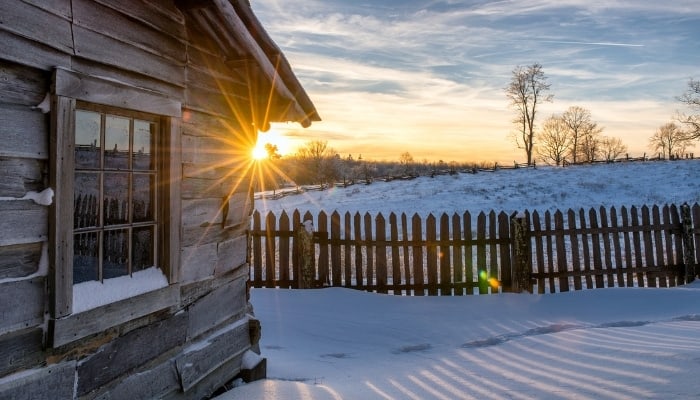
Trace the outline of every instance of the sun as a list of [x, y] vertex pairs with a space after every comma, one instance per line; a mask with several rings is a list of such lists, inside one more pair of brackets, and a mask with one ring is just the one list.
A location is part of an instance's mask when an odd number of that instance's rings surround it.
[[267, 158], [268, 157], [268, 153], [264, 145], [265, 144], [260, 141], [258, 141], [256, 145], [252, 150], [252, 158], [255, 160], [262, 160]]

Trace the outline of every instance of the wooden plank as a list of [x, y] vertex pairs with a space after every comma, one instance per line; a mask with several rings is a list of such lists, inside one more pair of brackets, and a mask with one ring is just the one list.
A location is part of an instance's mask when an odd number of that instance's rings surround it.
[[[20, 105], [30, 107], [36, 106], [42, 102], [48, 92], [49, 86], [49, 76], [47, 72], [39, 70], [7, 61], [0, 58], [0, 103]], [[37, 132], [31, 132], [33, 138], [36, 138]]]
[[573, 278], [574, 286], [574, 290], [582, 290], [581, 269], [579, 250], [579, 243], [576, 225], [576, 214], [571, 208], [567, 212], [567, 216], [568, 228], [570, 232], [569, 237], [572, 257], [572, 269], [574, 274]]
[[[279, 287], [286, 288], [291, 287], [291, 279], [290, 281], [291, 274], [290, 270], [291, 266], [290, 257], [290, 241], [291, 235], [280, 235], [278, 239], [279, 243], [279, 279], [278, 283]], [[288, 214], [283, 210], [280, 219], [279, 228], [280, 232], [291, 232], [290, 221]]]
[[321, 211], [318, 216], [318, 225], [316, 229], [318, 237], [318, 276], [321, 285], [327, 285], [329, 282], [329, 268], [328, 227], [328, 219], [327, 214], [323, 211]]
[[239, 192], [250, 187], [250, 176], [243, 179], [232, 177], [226, 177], [219, 179], [209, 179], [187, 178], [183, 178], [181, 182], [181, 194], [183, 200], [189, 199], [220, 198], [228, 197], [232, 192]]
[[627, 209], [623, 206], [621, 209], [622, 222], [622, 226], [624, 239], [624, 247], [625, 265], [627, 272], [625, 281], [626, 283], [626, 287], [634, 287], [634, 276], [631, 269], [635, 268], [634, 266], [632, 252], [632, 246], [629, 232], [629, 228], [631, 227], [629, 219], [630, 218]]
[[167, 393], [180, 389], [180, 385], [173, 360], [169, 360], [154, 367], [142, 370], [140, 369], [120, 380], [116, 385], [111, 387], [106, 391], [96, 396], [93, 400], [115, 400], [128, 399], [135, 400], [160, 399]]
[[71, 23], [65, 16], [57, 15], [51, 12], [23, 2], [0, 2], [0, 25], [4, 29], [23, 37], [30, 38], [36, 42], [43, 43], [58, 50], [69, 54], [73, 54], [73, 45], [71, 31]]
[[457, 213], [454, 213], [452, 217], [452, 232], [454, 245], [452, 247], [452, 271], [454, 279], [454, 294], [461, 297], [464, 293], [464, 266], [461, 222], [460, 217]]
[[182, 220], [181, 175], [181, 119], [176, 117], [161, 117], [160, 124], [162, 132], [162, 139], [161, 146], [166, 155], [159, 157], [159, 165], [162, 182], [167, 182], [164, 186], [165, 198], [160, 204], [160, 215], [159, 234], [162, 239], [159, 257], [162, 268], [166, 271], [170, 284], [178, 282], [181, 263], [180, 254], [180, 246], [182, 246]]
[[121, 324], [176, 305], [179, 301], [179, 285], [172, 285], [165, 288], [149, 292], [117, 302], [58, 319], [49, 320], [49, 334], [50, 346], [55, 348], [72, 342]]
[[48, 236], [48, 225], [49, 211], [48, 207], [37, 204], [30, 200], [0, 200], [0, 246], [41, 242], [47, 240]]
[[696, 278], [700, 273], [700, 205], [696, 202], [692, 207], [691, 211], [693, 224], [694, 236], [693, 240], [695, 249], [695, 261], [696, 263], [695, 268]]
[[[511, 252], [510, 245], [499, 244], [499, 256], [501, 268], [501, 275], [500, 280], [502, 289], [505, 291], [512, 291], [513, 280], [512, 277], [512, 271]], [[500, 212], [498, 215], [498, 238], [506, 243], [510, 243], [510, 223], [509, 216], [504, 212]]]
[[559, 283], [559, 290], [562, 292], [569, 292], [569, 283], [567, 255], [567, 250], [565, 244], [563, 230], [564, 232], [563, 214], [560, 210], [554, 213], [554, 219], [555, 229], [557, 232], [555, 236], [556, 254], [556, 271], [560, 274]]
[[187, 136], [210, 137], [218, 137], [241, 143], [255, 143], [256, 139], [256, 133], [251, 129], [245, 129], [241, 126], [241, 122], [235, 119], [228, 117], [219, 116], [183, 107], [183, 113], [182, 134]]
[[366, 272], [365, 274], [368, 288], [371, 289], [375, 287], [374, 258], [374, 248], [370, 244], [372, 240], [373, 235], [372, 230], [372, 218], [369, 213], [365, 213], [363, 218], [364, 226], [364, 246], [366, 254]]
[[615, 256], [615, 264], [617, 287], [625, 287], [624, 270], [625, 266], [622, 260], [622, 251], [619, 224], [618, 219], [617, 212], [615, 207], [611, 207], [610, 215], [612, 235], [612, 238]]
[[175, 360], [176, 369], [182, 386], [182, 390], [186, 392], [193, 388], [197, 383], [226, 362], [250, 348], [250, 342], [248, 320], [243, 319], [224, 329], [206, 338], [200, 343], [194, 343], [183, 351]]
[[[593, 289], [593, 263], [591, 259], [591, 255], [590, 248], [591, 244], [589, 235], [585, 233], [582, 233], [583, 263], [585, 274], [586, 289]], [[581, 229], [587, 229], [591, 227], [587, 225], [585, 212], [582, 207], [579, 211], [579, 216]]]
[[[348, 242], [344, 246], [344, 258], [343, 267], [344, 287], [352, 287], [352, 273], [351, 254], [352, 256], [351, 248], [352, 246]], [[350, 213], [346, 212], [344, 215], [344, 226], [343, 228], [344, 238], [349, 241], [352, 236], [352, 218]]]
[[231, 137], [207, 137], [183, 135], [183, 139], [182, 159], [187, 165], [186, 177], [221, 178], [215, 173], [227, 169], [229, 175], [233, 173], [236, 178], [245, 177], [250, 171], [240, 169], [250, 160], [249, 155], [250, 150], [254, 147], [254, 144], [233, 141]]
[[615, 280], [613, 271], [612, 252], [610, 242], [610, 232], [608, 219], [607, 212], [605, 208], [601, 206], [599, 211], [600, 213], [600, 218], [602, 234], [603, 245], [604, 253], [604, 268], [607, 272], [607, 287], [615, 287], [614, 280]]
[[[642, 207], [642, 223], [643, 231], [642, 231], [644, 251], [645, 267], [655, 267], [656, 265], [654, 259], [654, 248], [651, 230], [650, 211], [647, 205]], [[646, 281], [646, 286], [651, 287], [657, 287], [656, 274], [655, 274], [649, 272], [645, 273]]]
[[[684, 261], [684, 257], [683, 252], [684, 251], [683, 240], [682, 234], [674, 234], [674, 247], [676, 251], [676, 257], [677, 263], [682, 265]], [[673, 225], [678, 227], [682, 226], [681, 216], [680, 211], [676, 205], [672, 204], [670, 208], [671, 219]], [[681, 272], [678, 277], [679, 282], [687, 283], [689, 282], [685, 282], [684, 269], [682, 269], [678, 272]], [[700, 242], [696, 239], [700, 238], [699, 234], [700, 230], [696, 229], [695, 231], [696, 243], [695, 241], [696, 249]], [[695, 224], [697, 225], [700, 220], [696, 219]], [[696, 258], [696, 265], [698, 260]]]
[[413, 278], [413, 296], [424, 296], [424, 285], [423, 260], [422, 233], [422, 222], [420, 217], [418, 214], [414, 214], [412, 218], [412, 233], [411, 233], [413, 257], [413, 268], [412, 272]]
[[387, 286], [387, 277], [388, 273], [387, 268], [386, 245], [386, 224], [384, 216], [380, 213], [376, 216], [375, 237], [377, 243], [376, 248], [376, 291], [383, 294], [388, 293]]
[[643, 268], [642, 250], [640, 236], [640, 229], [639, 231], [640, 223], [637, 209], [634, 205], [630, 211], [630, 215], [633, 232], [633, 240], [635, 263], [635, 268], [637, 269], [636, 278], [636, 282], [638, 287], [645, 287], [645, 281], [644, 277]]
[[[247, 225], [239, 225], [231, 227], [222, 228], [221, 225], [211, 225], [203, 224], [203, 226], [185, 227], [181, 229], [182, 236], [180, 242], [180, 247], [176, 244], [174, 246], [179, 253], [180, 248], [194, 247], [198, 245], [213, 244], [233, 239], [241, 235], [241, 232], [245, 231], [248, 227]], [[178, 243], [178, 242], [171, 241], [171, 243]], [[181, 233], [179, 229], [177, 233]]]
[[463, 215], [463, 219], [465, 246], [465, 273], [464, 278], [466, 294], [469, 295], [474, 295], [474, 272], [473, 249], [472, 231], [471, 214], [466, 210]]
[[[66, 70], [61, 68], [56, 68], [52, 84], [56, 95], [68, 97], [83, 101], [150, 113], [160, 115], [181, 118], [182, 110], [180, 101], [162, 96], [158, 93], [117, 82]], [[127, 54], [119, 54], [117, 49], [106, 48], [111, 52], [112, 51], [121, 58], [127, 58]]]
[[[663, 232], [663, 236], [665, 252], [665, 265], [669, 267], [666, 274], [668, 286], [676, 286], [678, 283], [677, 279], [678, 275], [676, 269], [674, 266], [678, 264], [675, 258], [673, 236], [671, 229], [665, 229]], [[664, 225], [670, 226], [671, 222], [670, 209], [668, 205], [665, 205], [662, 210], [662, 220]]]
[[71, 58], [70, 54], [51, 47], [43, 43], [37, 42], [31, 39], [19, 36], [12, 32], [4, 30], [0, 27], [0, 41], [3, 45], [2, 58], [12, 61], [19, 64], [28, 66], [47, 71], [56, 66], [66, 67], [71, 65]]
[[189, 318], [187, 326], [187, 333], [188, 341], [196, 338], [205, 332], [215, 328], [221, 324], [228, 320], [239, 318], [245, 314], [247, 308], [246, 291], [246, 277], [240, 277], [222, 286], [217, 288], [191, 305], [188, 310]]
[[533, 227], [532, 231], [535, 237], [535, 245], [537, 269], [539, 276], [537, 284], [538, 286], [538, 294], [545, 294], [545, 266], [544, 249], [543, 236], [541, 235], [542, 229], [539, 213], [535, 210], [532, 214], [532, 223]]
[[[488, 279], [487, 283], [491, 293], [498, 293], [498, 287], [494, 287], [495, 283], [498, 283], [500, 275], [499, 272], [499, 267], [497, 245], [495, 241], [497, 237], [497, 223], [496, 214], [493, 210], [489, 212], [488, 219], [488, 236], [490, 244], [489, 245], [489, 256]], [[497, 280], [494, 283], [493, 279]]]
[[266, 215], [265, 222], [265, 287], [272, 288], [276, 287], [276, 272], [275, 268], [276, 264], [276, 239], [275, 235], [276, 227], [276, 215], [272, 212], [270, 212]]
[[451, 245], [441, 244], [438, 249], [438, 255], [440, 267], [439, 273], [440, 295], [444, 296], [448, 296], [452, 295], [452, 289], [454, 282], [452, 274], [452, 268], [451, 247], [455, 246], [453, 241], [450, 237], [450, 221], [449, 216], [445, 213], [443, 213], [440, 218], [440, 241], [450, 240]]
[[[186, 62], [186, 46], [182, 38], [177, 38], [152, 26], [152, 21], [145, 23], [131, 17], [132, 10], [125, 10], [121, 12], [109, 7], [101, 5], [97, 2], [90, 0], [73, 0], [72, 7], [74, 25], [82, 28], [108, 36], [119, 41], [174, 61], [181, 65]], [[142, 4], [137, 8], [143, 8]], [[109, 24], [104, 23], [109, 20]]]
[[477, 217], [477, 276], [478, 280], [479, 294], [488, 294], [488, 280], [487, 282], [488, 274], [486, 260], [486, 216], [482, 211]]
[[[292, 270], [292, 288], [299, 288], [298, 283], [300, 282], [301, 278], [300, 272], [301, 268], [300, 260], [301, 258], [299, 252], [299, 246], [296, 235], [294, 235], [292, 243], [292, 261], [293, 265]], [[292, 226], [294, 230], [301, 229], [301, 216], [299, 211], [295, 209], [292, 215]]]
[[0, 156], [0, 197], [9, 197], [20, 198], [30, 191], [39, 192], [45, 188], [43, 181], [43, 176], [46, 165], [46, 161], [29, 158], [9, 158]]
[[170, 36], [183, 40], [187, 38], [187, 33], [185, 27], [185, 20], [181, 12], [172, 1], [158, 1], [122, 0], [116, 2], [109, 0], [94, 0], [97, 2], [106, 6], [111, 7], [127, 15], [144, 23], [152, 26]]
[[181, 264], [179, 278], [179, 282], [188, 283], [204, 279], [213, 275], [218, 259], [218, 253], [217, 251], [218, 243], [208, 243], [204, 244], [191, 246], [181, 248]]
[[43, 323], [45, 309], [44, 304], [46, 300], [45, 290], [46, 280], [43, 276], [24, 280], [0, 283], [0, 303], [3, 307], [0, 311], [0, 335], [16, 330], [34, 327]]
[[185, 343], [188, 318], [187, 313], [180, 313], [161, 321], [129, 332], [100, 347], [99, 351], [80, 361], [77, 368], [78, 384], [76, 390], [77, 396], [82, 396], [101, 387], [132, 370]]
[[[658, 227], [662, 224], [660, 210], [658, 206], [654, 205], [652, 209], [652, 216], [653, 236], [655, 252], [656, 266], [664, 267], [670, 264], [664, 258], [663, 237], [662, 232]], [[659, 287], [668, 287], [666, 274], [658, 274]]]
[[411, 272], [411, 268], [410, 247], [408, 246], [409, 240], [409, 230], [408, 219], [406, 213], [401, 213], [401, 235], [402, 241], [404, 245], [402, 249], [403, 253], [403, 274], [405, 281], [406, 288], [405, 295], [412, 295], [413, 285], [413, 281]]
[[7, 104], [0, 104], [0, 135], [3, 139], [3, 146], [0, 147], [0, 157], [48, 160], [49, 155], [48, 136], [49, 129], [49, 125], [45, 115], [41, 111], [29, 109], [25, 106], [15, 106]]
[[181, 222], [183, 227], [199, 226], [203, 224], [210, 225], [221, 224], [223, 221], [223, 207], [222, 200], [217, 198], [209, 198], [205, 199], [187, 199], [182, 201], [182, 217]]
[[17, 278], [29, 276], [37, 272], [42, 253], [42, 246], [43, 242], [38, 242], [34, 243], [30, 243], [6, 246], [0, 246], [0, 279], [9, 278]]
[[428, 296], [434, 296], [438, 295], [438, 274], [437, 251], [437, 247], [435, 243], [437, 242], [436, 223], [435, 217], [430, 213], [426, 221], [426, 252], [427, 264]]
[[[554, 251], [552, 239], [552, 235], [547, 235], [546, 238], [547, 267], [546, 270], [549, 274], [549, 289], [550, 293], [556, 293], [556, 288], [554, 274], [555, 270], [554, 261]], [[545, 211], [545, 230], [552, 233], [552, 219], [550, 211]]]
[[4, 376], [20, 370], [32, 368], [42, 364], [45, 360], [45, 356], [43, 352], [43, 330], [40, 326], [39, 328], [32, 328], [0, 336], [0, 376]]
[[369, 283], [365, 284], [364, 280], [363, 267], [363, 263], [362, 246], [360, 242], [362, 241], [362, 220], [359, 212], [356, 212], [354, 216], [354, 229], [355, 251], [355, 265], [356, 287], [361, 290], [365, 288]]
[[331, 285], [337, 287], [342, 286], [342, 276], [341, 253], [340, 238], [341, 240], [340, 230], [341, 226], [340, 219], [340, 214], [336, 211], [331, 214], [331, 249], [330, 247], [331, 255]]
[[602, 272], [602, 264], [600, 235], [597, 233], [599, 228], [598, 217], [595, 209], [591, 208], [589, 211], [589, 221], [592, 232], [591, 237], [591, 244], [593, 256], [593, 265], [595, 273], [594, 279], [596, 288], [605, 288]]
[[[392, 267], [391, 271], [392, 283], [392, 293], [395, 295], [401, 295], [402, 291], [399, 286], [404, 283], [401, 274], [401, 259], [399, 247], [398, 220], [396, 214], [392, 212], [389, 217], [390, 223], [390, 240], [392, 244], [391, 249], [391, 259]], [[404, 282], [408, 284], [408, 281]]]
[[248, 240], [245, 234], [232, 239], [217, 243], [217, 259], [214, 270], [214, 275], [218, 276], [245, 265], [247, 268], [248, 246]]
[[15, 377], [11, 375], [7, 377], [7, 383], [0, 385], [0, 398], [4, 399], [21, 400], [48, 399], [74, 399], [74, 394], [76, 363], [75, 361], [68, 361], [58, 364], [54, 364], [40, 369], [20, 372]]
[[180, 285], [180, 308], [186, 308], [196, 301], [209, 294], [218, 288], [228, 284], [233, 281], [242, 277], [246, 277], [248, 274], [247, 268], [238, 268], [219, 276], [213, 276], [201, 281]]

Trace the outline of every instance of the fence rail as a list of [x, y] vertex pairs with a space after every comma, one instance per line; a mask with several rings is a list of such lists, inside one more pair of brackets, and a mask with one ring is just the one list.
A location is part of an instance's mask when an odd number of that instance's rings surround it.
[[[610, 287], [664, 287], [682, 284], [693, 279], [697, 269], [696, 262], [700, 257], [700, 205], [688, 206], [616, 207], [562, 212], [525, 212], [512, 216], [502, 212], [479, 213], [474, 219], [470, 213], [424, 217], [390, 214], [387, 219], [381, 214], [320, 213], [315, 217], [308, 212], [302, 216], [297, 209], [290, 216], [284, 211], [278, 218], [273, 212], [263, 216], [257, 211], [253, 214], [250, 235], [252, 239], [251, 280], [254, 287], [278, 287], [287, 288], [335, 286], [402, 295], [463, 295], [496, 293], [506, 291], [552, 292]], [[315, 227], [310, 233], [304, 229], [303, 221], [311, 221]], [[301, 282], [304, 268], [313, 282]]]

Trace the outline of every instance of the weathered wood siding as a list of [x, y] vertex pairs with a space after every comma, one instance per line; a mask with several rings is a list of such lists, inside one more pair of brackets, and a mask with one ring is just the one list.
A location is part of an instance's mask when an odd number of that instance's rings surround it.
[[[98, 398], [103, 399], [144, 398], [203, 398], [240, 371], [242, 354], [254, 345], [249, 333], [250, 306], [247, 300], [247, 223], [252, 210], [252, 193], [250, 189], [249, 152], [257, 137], [251, 126], [249, 71], [245, 61], [228, 60], [200, 20], [191, 20], [171, 1], [109, 0], [0, 1], [0, 168], [0, 378], [9, 376], [0, 387], [0, 398]], [[177, 197], [162, 207], [178, 226], [168, 226], [175, 239], [165, 251], [176, 254], [177, 265], [171, 265], [170, 287], [71, 316], [69, 298], [56, 299], [51, 271], [68, 267], [50, 258], [55, 249], [49, 245], [53, 207], [21, 199], [30, 192], [39, 192], [49, 187], [51, 147], [51, 120], [47, 94], [60, 92], [62, 97], [139, 110], [147, 102], [150, 111], [173, 118], [169, 126], [179, 134], [170, 144], [174, 162], [167, 166], [167, 175], [177, 182]], [[73, 194], [63, 193], [53, 201], [66, 202]], [[63, 304], [65, 312], [54, 312]], [[46, 325], [45, 315], [54, 317]]]

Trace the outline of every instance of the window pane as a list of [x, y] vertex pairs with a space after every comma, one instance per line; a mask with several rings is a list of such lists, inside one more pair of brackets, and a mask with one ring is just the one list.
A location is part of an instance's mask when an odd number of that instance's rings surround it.
[[152, 152], [153, 147], [152, 142], [154, 138], [154, 124], [146, 121], [138, 120], [134, 120], [134, 141], [133, 146], [134, 150], [133, 169], [142, 170], [155, 170], [154, 159]]
[[74, 228], [94, 227], [99, 225], [99, 190], [100, 184], [99, 179], [100, 175], [97, 173], [93, 173], [75, 172], [74, 195]]
[[134, 272], [148, 268], [155, 265], [153, 254], [155, 234], [154, 233], [154, 226], [144, 227], [134, 228], [132, 234], [132, 272]]
[[99, 232], [91, 232], [74, 235], [73, 275], [73, 283], [76, 284], [81, 282], [100, 279], [98, 271], [99, 265]]
[[76, 168], [98, 168], [100, 164], [100, 148], [101, 144], [100, 137], [100, 131], [101, 119], [99, 113], [78, 110], [76, 111], [75, 144], [75, 164]]
[[128, 222], [128, 203], [129, 173], [110, 172], [104, 174], [104, 195], [103, 204], [104, 222], [105, 226], [110, 225], [124, 224]]
[[134, 174], [133, 177], [133, 222], [138, 222], [153, 221], [153, 203], [155, 188], [155, 175], [151, 174]]
[[128, 273], [128, 229], [122, 229], [118, 230], [106, 230], [103, 234], [103, 279], [107, 279], [129, 274]]
[[112, 116], [107, 116], [105, 120], [105, 168], [114, 169], [125, 169], [129, 168], [129, 119]]

